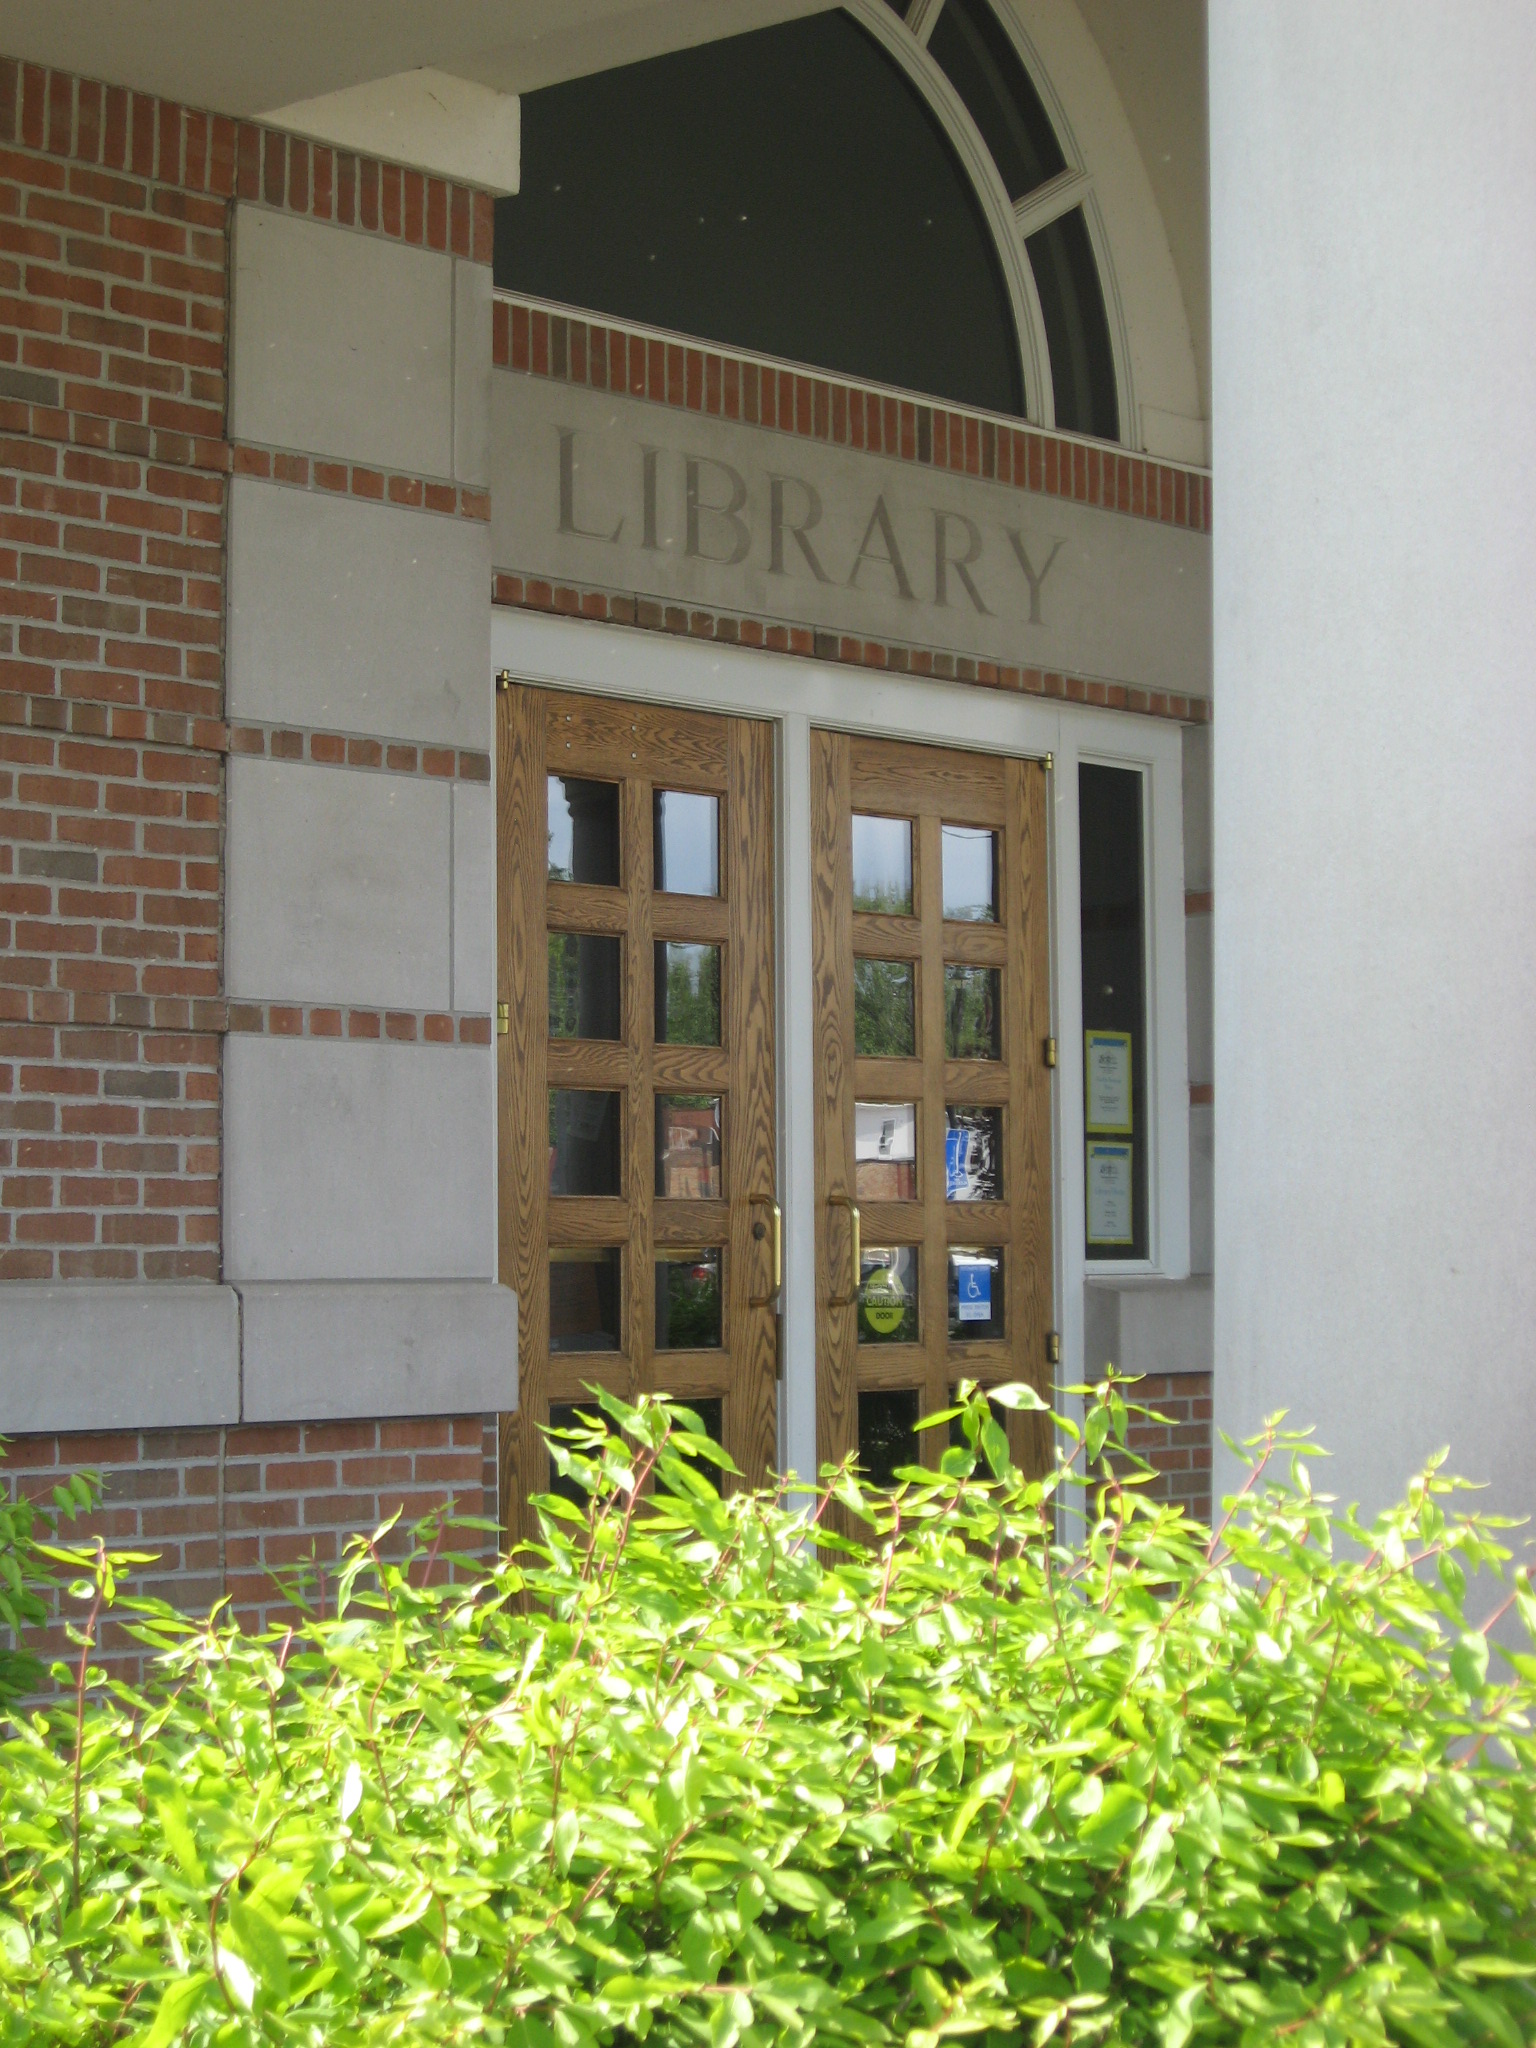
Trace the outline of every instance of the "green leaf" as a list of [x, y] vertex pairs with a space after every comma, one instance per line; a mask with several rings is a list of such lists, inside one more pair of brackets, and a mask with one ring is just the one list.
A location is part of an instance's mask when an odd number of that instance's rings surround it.
[[168, 2048], [181, 2035], [212, 1981], [205, 1971], [169, 1983], [162, 1994], [152, 2023], [146, 2031], [135, 2038], [135, 2048]]
[[286, 1948], [280, 1927], [257, 1901], [236, 1899], [229, 1907], [229, 1928], [240, 1954], [249, 1965], [269, 2001], [278, 2007], [286, 2003], [291, 1991], [291, 1972]]
[[1463, 1634], [1450, 1653], [1450, 1669], [1453, 1680], [1465, 1693], [1480, 1694], [1486, 1687], [1489, 1656], [1488, 1640], [1480, 1632], [1472, 1631]]
[[1085, 1820], [1079, 1832], [1080, 1844], [1096, 1856], [1102, 1856], [1115, 1850], [1140, 1827], [1147, 1814], [1147, 1803], [1131, 1785], [1118, 1781], [1109, 1787], [1096, 1811]]

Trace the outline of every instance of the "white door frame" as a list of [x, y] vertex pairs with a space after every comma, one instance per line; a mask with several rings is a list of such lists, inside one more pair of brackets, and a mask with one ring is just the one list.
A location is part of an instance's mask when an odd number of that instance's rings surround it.
[[812, 726], [1053, 760], [1050, 800], [1051, 1013], [1060, 1057], [1053, 1103], [1053, 1245], [1062, 1384], [1083, 1376], [1084, 1162], [1077, 772], [1080, 759], [1140, 769], [1145, 775], [1146, 931], [1150, 1144], [1148, 1260], [1094, 1265], [1094, 1273], [1187, 1278], [1189, 1264], [1188, 1095], [1185, 1001], [1181, 728], [1171, 721], [1070, 705], [1052, 700], [498, 607], [492, 612], [491, 663], [520, 682], [768, 719], [778, 730], [778, 975], [779, 1198], [784, 1216], [782, 1323], [784, 1374], [779, 1412], [780, 1468], [807, 1476], [815, 1472], [815, 1275], [813, 1027], [810, 847], [810, 734]]

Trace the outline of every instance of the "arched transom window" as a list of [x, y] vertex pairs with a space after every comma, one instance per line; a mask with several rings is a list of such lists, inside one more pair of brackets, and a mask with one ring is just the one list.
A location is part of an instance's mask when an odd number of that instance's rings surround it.
[[502, 288], [1106, 439], [1119, 439], [1122, 405], [1090, 184], [1007, 0], [851, 0], [842, 8], [545, 88], [523, 98], [523, 190], [497, 206], [496, 281]]

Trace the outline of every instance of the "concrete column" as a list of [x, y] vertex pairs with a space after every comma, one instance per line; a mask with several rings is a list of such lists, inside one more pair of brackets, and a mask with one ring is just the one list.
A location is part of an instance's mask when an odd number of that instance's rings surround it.
[[1536, 1510], [1536, 301], [1536, 13], [1514, 0], [1217, 0], [1210, 17], [1215, 478], [1215, 817], [1216, 1373], [1218, 1425], [1241, 1433], [1281, 1405], [1336, 1452], [1329, 1489], [1380, 1504], [1434, 1448], [1449, 1443], [1453, 1469], [1491, 1484], [1487, 1505]]

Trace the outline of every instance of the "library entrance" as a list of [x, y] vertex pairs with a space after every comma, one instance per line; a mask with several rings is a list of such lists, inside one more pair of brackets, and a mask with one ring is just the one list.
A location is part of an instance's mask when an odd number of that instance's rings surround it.
[[[501, 1429], [501, 1506], [510, 1539], [534, 1532], [526, 1497], [552, 1484], [543, 1428], [568, 1422], [593, 1389], [672, 1392], [695, 1408], [750, 1484], [781, 1464], [779, 1405], [789, 1361], [781, 1356], [781, 1125], [790, 1094], [815, 1104], [815, 1430], [818, 1461], [857, 1453], [871, 1478], [941, 1451], [940, 1433], [914, 1430], [962, 1378], [1049, 1386], [1046, 1349], [1052, 1301], [1046, 777], [1042, 762], [811, 731], [809, 1015], [781, 1017], [775, 726], [769, 721], [513, 684], [498, 696], [499, 969], [506, 1028], [499, 1040], [501, 1277], [519, 1294], [520, 1410]], [[1028, 1418], [1013, 1420], [1016, 1456], [1036, 1463], [1043, 1449]]]

